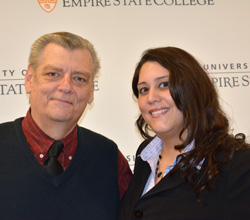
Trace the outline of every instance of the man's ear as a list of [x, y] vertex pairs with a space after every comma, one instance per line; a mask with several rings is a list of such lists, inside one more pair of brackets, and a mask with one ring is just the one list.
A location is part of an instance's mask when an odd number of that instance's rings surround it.
[[32, 83], [32, 79], [34, 72], [33, 68], [29, 65], [25, 75], [25, 85], [26, 93], [29, 94], [31, 93]]
[[90, 95], [88, 102], [88, 104], [91, 104], [93, 102], [94, 98], [94, 88], [92, 87]]

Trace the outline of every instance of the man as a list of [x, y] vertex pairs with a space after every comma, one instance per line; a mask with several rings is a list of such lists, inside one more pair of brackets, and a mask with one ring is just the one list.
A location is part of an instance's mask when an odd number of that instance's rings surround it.
[[116, 219], [116, 210], [119, 199], [125, 191], [132, 175], [126, 160], [117, 148], [116, 144], [110, 140], [85, 128], [77, 126], [78, 121], [88, 104], [93, 101], [93, 79], [99, 69], [99, 61], [93, 46], [90, 42], [76, 35], [66, 32], [58, 32], [41, 36], [32, 46], [29, 60], [29, 64], [25, 78], [25, 85], [26, 91], [30, 96], [30, 107], [25, 118], [20, 118], [12, 122], [0, 124], [0, 219], [43, 220], [70, 220], [84, 220], [109, 220]]

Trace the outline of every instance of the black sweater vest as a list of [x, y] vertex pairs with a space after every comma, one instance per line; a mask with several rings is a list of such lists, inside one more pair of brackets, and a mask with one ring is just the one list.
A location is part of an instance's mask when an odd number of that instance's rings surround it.
[[49, 175], [36, 160], [27, 143], [21, 128], [21, 119], [18, 119], [14, 122], [9, 122], [0, 125], [0, 219], [27, 220], [53, 220], [112, 220], [116, 220], [116, 210], [119, 198], [119, 192], [117, 178], [117, 158], [118, 152], [116, 144], [110, 140], [102, 136], [84, 128], [78, 127], [78, 146], [75, 154], [68, 168], [58, 177], [54, 178]]

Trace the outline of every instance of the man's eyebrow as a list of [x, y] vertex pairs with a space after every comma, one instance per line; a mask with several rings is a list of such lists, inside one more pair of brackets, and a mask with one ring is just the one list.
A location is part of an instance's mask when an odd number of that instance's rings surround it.
[[72, 72], [75, 74], [79, 74], [87, 76], [91, 76], [92, 74], [92, 73], [85, 71], [76, 71]]
[[[63, 69], [52, 65], [48, 65], [44, 67], [44, 71], [45, 70], [60, 71], [58, 72], [63, 71]], [[93, 74], [91, 72], [85, 71], [75, 71], [73, 73], [75, 74], [79, 74], [87, 76], [87, 75], [91, 76]]]
[[54, 66], [52, 65], [48, 65], [44, 67], [44, 70], [49, 70], [62, 71], [62, 69]]

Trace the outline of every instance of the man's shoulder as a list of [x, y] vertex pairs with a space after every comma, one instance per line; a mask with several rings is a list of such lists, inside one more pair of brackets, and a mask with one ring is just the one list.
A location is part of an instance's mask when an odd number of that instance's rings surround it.
[[14, 129], [12, 128], [16, 125], [14, 124], [20, 124], [23, 118], [19, 118], [13, 121], [4, 122], [0, 124], [0, 130], [3, 132], [8, 130], [9, 129]]
[[13, 142], [18, 135], [20, 134], [21, 130], [21, 126], [22, 118], [19, 118], [14, 121], [5, 122], [0, 124], [0, 140], [1, 144], [6, 143]]
[[79, 137], [86, 137], [86, 140], [93, 142], [97, 144], [108, 145], [113, 146], [117, 148], [117, 144], [112, 140], [105, 136], [101, 134], [86, 128], [78, 126], [78, 133]]
[[14, 123], [14, 121], [6, 121], [8, 122], [4, 122], [0, 123], [0, 128], [2, 129], [13, 125]]

